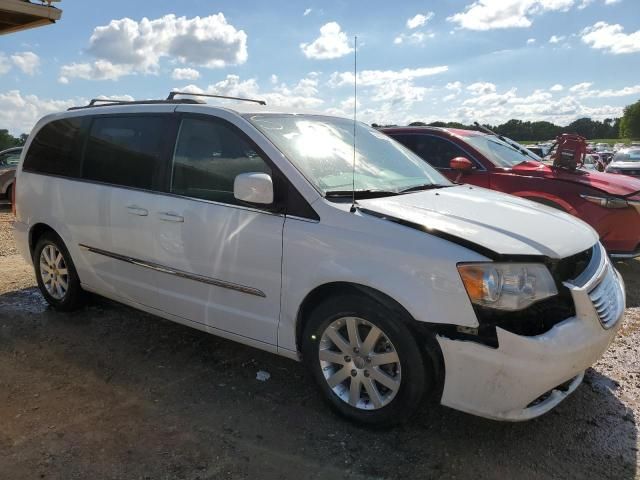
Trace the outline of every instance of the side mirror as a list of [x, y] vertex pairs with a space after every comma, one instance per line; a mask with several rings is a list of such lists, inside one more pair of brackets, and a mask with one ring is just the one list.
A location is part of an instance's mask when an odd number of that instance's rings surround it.
[[468, 159], [464, 157], [454, 157], [450, 162], [450, 168], [458, 172], [455, 182], [459, 183], [462, 176], [472, 171], [473, 167], [472, 162]]
[[274, 196], [272, 179], [270, 175], [263, 173], [251, 172], [237, 175], [234, 180], [234, 197], [241, 201], [251, 203], [268, 205], [273, 203]]
[[454, 157], [450, 162], [450, 168], [458, 171], [461, 173], [469, 173], [473, 169], [473, 165], [471, 161], [464, 157]]

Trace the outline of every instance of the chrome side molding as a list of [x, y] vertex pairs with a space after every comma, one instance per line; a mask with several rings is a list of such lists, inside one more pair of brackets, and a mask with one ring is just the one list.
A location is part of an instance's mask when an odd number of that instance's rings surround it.
[[123, 255], [93, 247], [83, 244], [79, 244], [79, 247], [90, 252], [125, 262], [154, 270], [163, 273], [176, 276], [190, 280], [244, 293], [264, 298], [266, 298], [266, 294], [262, 291], [258, 289], [238, 284], [196, 274], [186, 272], [169, 267]]

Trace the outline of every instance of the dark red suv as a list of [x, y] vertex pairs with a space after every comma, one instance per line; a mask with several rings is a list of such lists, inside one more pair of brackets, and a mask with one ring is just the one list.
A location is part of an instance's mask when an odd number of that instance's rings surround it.
[[409, 148], [450, 179], [500, 191], [536, 201], [572, 214], [587, 222], [599, 233], [602, 242], [612, 257], [629, 258], [640, 256], [640, 179], [579, 169], [573, 171], [551, 167], [535, 160], [519, 149], [494, 135], [468, 130], [428, 127], [393, 127], [380, 130]]

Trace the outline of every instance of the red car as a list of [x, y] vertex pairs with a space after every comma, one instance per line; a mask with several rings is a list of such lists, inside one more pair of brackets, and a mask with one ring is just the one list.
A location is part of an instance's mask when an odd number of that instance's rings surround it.
[[429, 127], [393, 127], [380, 130], [409, 148], [450, 179], [511, 194], [539, 202], [575, 215], [591, 225], [599, 233], [602, 243], [613, 258], [630, 258], [640, 256], [640, 179], [579, 169], [573, 171], [551, 167], [534, 159], [496, 136], [469, 130]]

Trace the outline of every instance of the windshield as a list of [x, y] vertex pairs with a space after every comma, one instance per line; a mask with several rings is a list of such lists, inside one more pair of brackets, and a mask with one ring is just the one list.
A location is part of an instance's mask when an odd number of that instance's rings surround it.
[[636, 149], [638, 150], [633, 150], [621, 151], [615, 154], [613, 161], [618, 162], [640, 162], [640, 149]]
[[[354, 151], [354, 122], [346, 119], [320, 116], [271, 114], [250, 116], [250, 120], [301, 172], [315, 187], [325, 195], [330, 192], [352, 190]], [[355, 170], [355, 190], [360, 191], [384, 191], [398, 193], [413, 187], [432, 185], [452, 185], [449, 181], [420, 158], [404, 147], [384, 134], [358, 122], [355, 126], [356, 135]]]
[[470, 135], [463, 138], [467, 142], [491, 161], [498, 167], [509, 168], [526, 161], [534, 160], [531, 157], [521, 152], [514, 147], [492, 135]]

